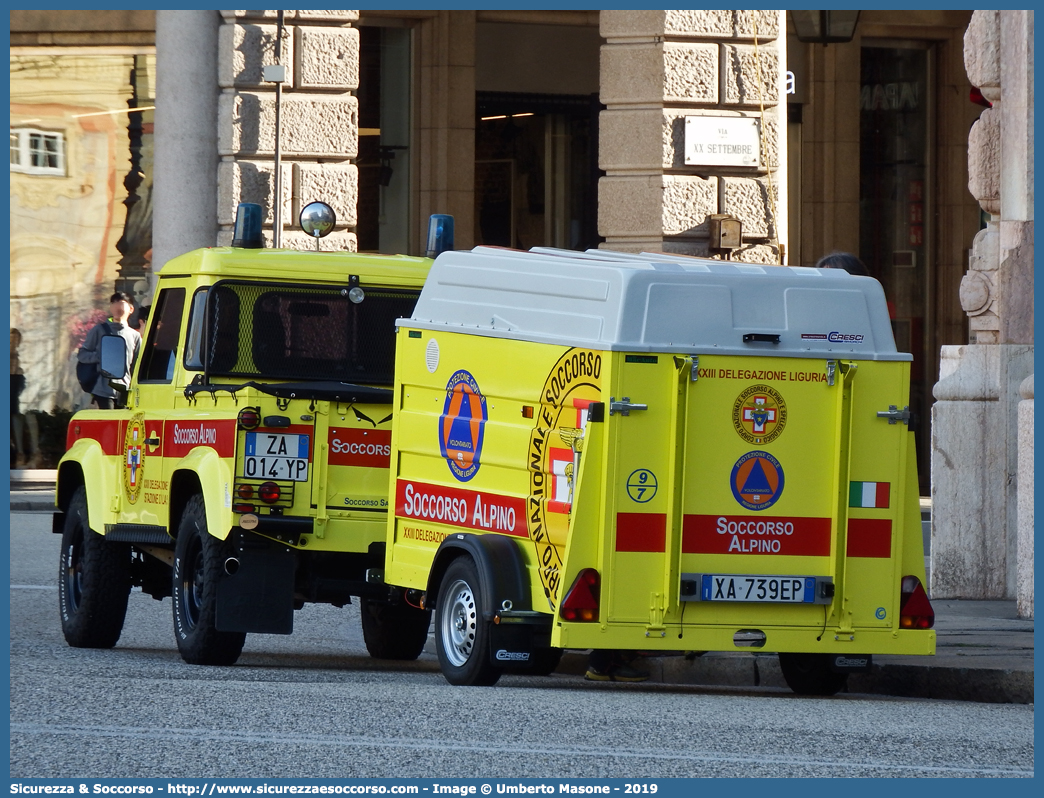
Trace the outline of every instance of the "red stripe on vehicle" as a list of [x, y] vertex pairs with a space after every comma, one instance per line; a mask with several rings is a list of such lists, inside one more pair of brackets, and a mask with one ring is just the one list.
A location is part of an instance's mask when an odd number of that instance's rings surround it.
[[484, 532], [493, 532], [520, 537], [528, 537], [525, 500], [520, 497], [487, 493], [468, 489], [437, 485], [398, 478], [396, 485], [395, 516], [449, 525]]
[[850, 518], [848, 522], [847, 547], [847, 555], [851, 557], [886, 558], [891, 557], [891, 544], [892, 522], [888, 519], [862, 519]]
[[329, 453], [328, 458], [330, 465], [355, 467], [390, 468], [391, 430], [347, 428], [331, 428], [328, 437]]
[[682, 552], [688, 554], [772, 554], [788, 556], [829, 556], [831, 543], [831, 520], [827, 518], [803, 517], [704, 515], [685, 515], [683, 523]]
[[665, 551], [666, 531], [666, 513], [617, 513], [615, 551], [620, 552], [652, 552], [661, 553]]
[[125, 433], [123, 429], [124, 422], [117, 420], [78, 420], [74, 419], [68, 426], [66, 447], [67, 451], [78, 439], [89, 439], [97, 441], [105, 455], [118, 455], [122, 454]]
[[163, 427], [163, 449], [165, 457], [183, 457], [199, 446], [213, 447], [220, 457], [233, 457], [235, 453], [236, 423], [235, 419], [219, 420], [192, 420], [166, 420]]

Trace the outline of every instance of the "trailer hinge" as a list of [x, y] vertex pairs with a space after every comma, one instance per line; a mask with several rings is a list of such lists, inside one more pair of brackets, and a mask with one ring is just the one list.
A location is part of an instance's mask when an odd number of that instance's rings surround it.
[[836, 361], [828, 360], [826, 365], [827, 377], [828, 386], [832, 386], [835, 384], [836, 366]]
[[888, 411], [877, 411], [877, 418], [887, 418], [890, 425], [893, 425], [900, 421], [909, 426], [911, 415], [908, 405], [900, 411], [896, 405], [890, 405]]
[[629, 397], [624, 396], [620, 401], [615, 400], [615, 396], [610, 398], [610, 417], [616, 413], [625, 416], [629, 416], [631, 410], [642, 411], [649, 409], [647, 404], [632, 403]]

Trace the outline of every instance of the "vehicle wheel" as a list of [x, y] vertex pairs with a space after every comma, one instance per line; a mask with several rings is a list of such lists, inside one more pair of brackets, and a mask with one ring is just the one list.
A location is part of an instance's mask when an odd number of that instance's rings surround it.
[[492, 666], [489, 659], [488, 627], [481, 617], [481, 595], [476, 567], [470, 557], [462, 556], [454, 560], [447, 569], [439, 592], [435, 613], [435, 630], [436, 648], [441, 669], [447, 681], [454, 685], [483, 686], [493, 685], [500, 678], [501, 670]]
[[363, 635], [367, 650], [373, 658], [391, 660], [415, 660], [423, 651], [431, 621], [431, 612], [413, 607], [404, 602], [394, 603], [364, 598], [360, 600], [360, 607]]
[[548, 648], [544, 649], [539, 649], [533, 652], [533, 664], [531, 672], [535, 675], [547, 676], [553, 673], [557, 668], [562, 658], [564, 651], [559, 648]]
[[131, 586], [131, 554], [129, 545], [109, 542], [89, 527], [86, 489], [81, 485], [74, 494], [67, 511], [63, 532], [58, 585], [60, 611], [63, 633], [69, 646], [85, 648], [112, 648], [120, 637], [125, 618]]
[[198, 493], [185, 506], [178, 529], [173, 572], [172, 589], [174, 632], [181, 656], [187, 663], [205, 665], [231, 665], [236, 662], [244, 645], [246, 634], [239, 632], [220, 632], [215, 627], [217, 583], [222, 574], [225, 560], [234, 554], [231, 542], [218, 540], [207, 532], [204, 500]]
[[822, 654], [783, 653], [778, 654], [781, 671], [788, 685], [794, 692], [801, 695], [832, 696], [841, 690], [847, 683], [848, 674], [833, 672], [829, 666], [829, 655]]

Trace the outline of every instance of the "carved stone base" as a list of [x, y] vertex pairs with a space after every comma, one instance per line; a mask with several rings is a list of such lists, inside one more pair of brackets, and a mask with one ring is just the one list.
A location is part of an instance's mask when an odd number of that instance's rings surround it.
[[1033, 345], [970, 345], [942, 347], [941, 376], [933, 391], [937, 401], [932, 410], [932, 480], [931, 598], [1014, 599], [1017, 592], [1018, 534], [1018, 481], [1019, 385], [1033, 370]]

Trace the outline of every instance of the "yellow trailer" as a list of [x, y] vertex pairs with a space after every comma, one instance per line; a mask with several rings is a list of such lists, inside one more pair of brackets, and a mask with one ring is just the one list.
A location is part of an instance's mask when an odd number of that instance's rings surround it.
[[933, 614], [927, 597], [909, 397], [910, 355], [896, 352], [881, 284], [837, 270], [765, 266], [646, 254], [540, 249], [527, 252], [478, 247], [470, 252], [445, 252], [435, 260], [411, 319], [398, 320], [389, 512], [385, 582], [422, 593], [423, 607], [434, 610], [436, 645], [443, 673], [454, 684], [491, 684], [505, 671], [548, 672], [563, 649], [778, 651], [786, 680], [798, 693], [836, 693], [852, 670], [867, 669], [873, 654], [934, 654]]

